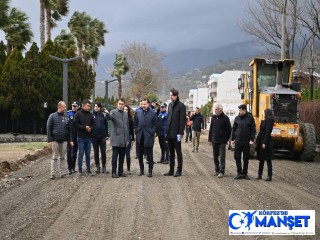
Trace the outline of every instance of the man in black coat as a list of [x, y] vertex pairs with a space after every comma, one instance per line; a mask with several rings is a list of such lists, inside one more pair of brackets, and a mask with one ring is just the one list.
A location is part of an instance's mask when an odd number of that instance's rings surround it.
[[[248, 176], [248, 166], [250, 155], [250, 145], [252, 145], [255, 138], [256, 131], [256, 127], [254, 119], [251, 114], [247, 113], [247, 109], [245, 104], [241, 104], [238, 108], [239, 108], [239, 115], [235, 119], [232, 130], [232, 134], [231, 139], [232, 144], [235, 144], [235, 150], [234, 157], [236, 162], [237, 168], [237, 175], [235, 179], [242, 179], [251, 180]], [[241, 158], [243, 152], [243, 159], [244, 163], [242, 169]]]
[[[231, 125], [230, 120], [228, 116], [224, 114], [222, 105], [218, 103], [214, 107], [215, 114], [212, 116], [209, 130], [208, 141], [213, 148], [213, 152], [215, 168], [215, 173], [214, 175], [220, 178], [224, 177], [225, 169], [226, 144], [230, 138], [231, 132]], [[218, 160], [220, 155], [220, 161]]]
[[143, 99], [141, 103], [142, 111], [137, 112], [134, 120], [134, 124], [136, 131], [136, 143], [139, 149], [138, 154], [140, 170], [139, 176], [144, 175], [144, 171], [143, 154], [145, 152], [147, 156], [148, 165], [149, 165], [148, 177], [152, 177], [153, 163], [153, 150], [155, 134], [157, 129], [158, 121], [156, 113], [150, 108], [149, 99]]
[[190, 117], [190, 121], [192, 121], [192, 130], [193, 140], [192, 138], [193, 144], [193, 148], [192, 152], [198, 152], [199, 145], [201, 132], [201, 129], [204, 129], [203, 122], [203, 117], [200, 112], [200, 108], [198, 107], [196, 107], [195, 114], [194, 114]]
[[[179, 101], [179, 92], [175, 89], [173, 87], [170, 91], [170, 96], [171, 102], [168, 107], [167, 130], [167, 135], [168, 143], [170, 154], [170, 168], [168, 172], [163, 175], [168, 176], [172, 176], [177, 177], [181, 176], [182, 172], [183, 159], [182, 155], [181, 146], [181, 142], [184, 132], [186, 121], [186, 108], [183, 103]], [[178, 161], [178, 165], [176, 173], [174, 174], [175, 156], [175, 150], [176, 152]]]

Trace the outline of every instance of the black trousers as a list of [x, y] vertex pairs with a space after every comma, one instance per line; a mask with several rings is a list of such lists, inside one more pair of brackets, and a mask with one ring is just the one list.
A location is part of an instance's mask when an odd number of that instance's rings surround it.
[[170, 168], [169, 172], [173, 174], [174, 173], [175, 159], [175, 152], [177, 155], [177, 162], [178, 160], [177, 172], [178, 172], [182, 173], [183, 159], [181, 148], [181, 141], [178, 142], [176, 138], [168, 138], [168, 143], [170, 154]]
[[161, 151], [161, 159], [159, 160], [163, 161], [165, 160], [169, 162], [169, 149], [168, 144], [166, 140], [166, 137], [163, 135], [158, 135], [158, 138]]
[[143, 134], [139, 145], [138, 146], [139, 150], [139, 154], [138, 156], [139, 160], [140, 172], [143, 173], [144, 173], [144, 166], [143, 159], [143, 155], [146, 154], [149, 168], [149, 171], [152, 171], [153, 169], [154, 162], [153, 159], [153, 147], [144, 147], [144, 137]]
[[74, 145], [72, 148], [70, 144], [68, 141], [67, 148], [67, 157], [68, 169], [70, 170], [75, 169], [76, 162], [77, 160], [78, 144], [77, 139], [74, 139], [73, 141]]
[[112, 149], [112, 174], [116, 174], [117, 168], [117, 161], [119, 157], [118, 175], [121, 176], [122, 176], [123, 172], [123, 169], [124, 159], [126, 151], [126, 147], [117, 147], [113, 146]]
[[272, 161], [271, 159], [267, 159], [267, 160], [259, 160], [259, 166], [258, 175], [262, 175], [263, 173], [264, 163], [265, 161], [267, 162], [268, 172], [268, 176], [270, 176], [271, 177], [273, 173], [272, 172]]
[[[248, 173], [248, 167], [250, 155], [250, 144], [242, 145], [236, 143], [235, 146], [234, 158], [235, 158], [237, 169], [237, 173], [240, 174], [247, 175]], [[243, 153], [243, 166], [242, 168], [241, 157]]]
[[99, 150], [100, 148], [101, 156], [102, 167], [106, 167], [106, 137], [100, 138], [93, 137], [92, 142], [94, 153], [94, 159], [96, 167], [99, 167], [100, 165], [99, 152]]

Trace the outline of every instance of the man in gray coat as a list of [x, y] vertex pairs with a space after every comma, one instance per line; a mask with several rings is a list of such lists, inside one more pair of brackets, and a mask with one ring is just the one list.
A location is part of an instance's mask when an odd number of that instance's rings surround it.
[[136, 131], [136, 143], [139, 149], [138, 154], [140, 170], [139, 176], [145, 175], [144, 174], [143, 152], [147, 155], [148, 166], [149, 165], [148, 177], [152, 177], [153, 163], [153, 153], [154, 139], [157, 128], [156, 129], [158, 119], [156, 113], [150, 107], [148, 99], [143, 99], [141, 103], [142, 111], [137, 112], [134, 120], [134, 124]]
[[[127, 177], [123, 172], [123, 166], [126, 149], [129, 139], [128, 113], [124, 112], [124, 106], [125, 102], [123, 99], [119, 99], [117, 109], [112, 110], [109, 114], [109, 111], [105, 109], [104, 111], [108, 120], [112, 121], [112, 130], [110, 139], [110, 143], [112, 147], [112, 178]], [[117, 168], [117, 161], [119, 158], [118, 175], [116, 174]]]

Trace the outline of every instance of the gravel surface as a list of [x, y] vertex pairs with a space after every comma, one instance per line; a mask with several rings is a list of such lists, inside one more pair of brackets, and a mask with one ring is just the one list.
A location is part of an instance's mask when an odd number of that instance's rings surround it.
[[[75, 175], [62, 179], [50, 180], [50, 157], [44, 157], [16, 172], [11, 177], [0, 180], [0, 239], [232, 239], [320, 239], [320, 163], [319, 156], [314, 163], [299, 162], [282, 158], [273, 161], [274, 169], [273, 182], [258, 181], [254, 179], [257, 174], [258, 160], [250, 160], [249, 167], [250, 181], [233, 179], [236, 174], [236, 168], [232, 152], [227, 151], [226, 173], [224, 178], [213, 177], [212, 149], [205, 140], [207, 136], [202, 136], [202, 142], [198, 153], [192, 153], [191, 143], [183, 143], [184, 161], [183, 176], [176, 178], [163, 176], [170, 166], [161, 164], [155, 164], [153, 177], [138, 176], [139, 171], [138, 162], [134, 159], [135, 153], [132, 149], [132, 175], [125, 178], [112, 179], [110, 174], [99, 174], [92, 177], [79, 177]], [[228, 235], [228, 211], [233, 209], [256, 209], [307, 210], [311, 209], [316, 211], [316, 236], [283, 236], [269, 237], [258, 236], [232, 237]], [[154, 153], [155, 161], [159, 160], [159, 146], [155, 144]], [[109, 171], [111, 154], [108, 150], [107, 166]]]

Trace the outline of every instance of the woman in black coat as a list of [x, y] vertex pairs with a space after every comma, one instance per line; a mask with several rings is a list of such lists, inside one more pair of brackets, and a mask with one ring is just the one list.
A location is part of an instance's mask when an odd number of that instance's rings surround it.
[[262, 175], [264, 166], [264, 162], [267, 161], [268, 172], [268, 176], [266, 180], [267, 181], [271, 181], [272, 179], [272, 159], [274, 158], [273, 147], [273, 143], [271, 135], [274, 123], [274, 118], [272, 112], [273, 111], [269, 109], [265, 109], [264, 112], [264, 119], [261, 123], [260, 127], [260, 131], [257, 138], [257, 156], [259, 160], [258, 180], [262, 179]]

